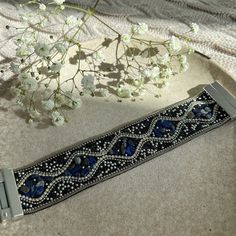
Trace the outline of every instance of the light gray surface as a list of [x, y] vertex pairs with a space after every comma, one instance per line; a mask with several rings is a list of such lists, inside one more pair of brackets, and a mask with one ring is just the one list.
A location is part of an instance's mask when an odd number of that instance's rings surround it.
[[[73, 236], [158, 236], [206, 236], [236, 236], [236, 188], [235, 184], [236, 172], [236, 141], [235, 122], [231, 122], [165, 154], [119, 176], [104, 182], [84, 191], [57, 205], [33, 215], [26, 216], [20, 221], [5, 225], [0, 225], [1, 235], [8, 236], [18, 235], [27, 236]], [[123, 104], [111, 101], [107, 102], [102, 99], [84, 99], [82, 108], [68, 113], [71, 122], [63, 127], [52, 127], [45, 124], [38, 127], [29, 127], [22, 118], [22, 114], [12, 104], [5, 92], [0, 100], [0, 166], [16, 168], [25, 165], [53, 152], [79, 141], [111, 129], [120, 124], [135, 119], [159, 108], [164, 107], [195, 93], [200, 89], [200, 85], [211, 82], [215, 73], [222, 79], [230, 80], [229, 76], [213, 64], [198, 56], [193, 56], [190, 61], [192, 68], [178, 79], [172, 81], [171, 85], [163, 91], [163, 95], [159, 100], [149, 96], [143, 101], [133, 103], [128, 101]], [[198, 71], [202, 72], [200, 77]]]

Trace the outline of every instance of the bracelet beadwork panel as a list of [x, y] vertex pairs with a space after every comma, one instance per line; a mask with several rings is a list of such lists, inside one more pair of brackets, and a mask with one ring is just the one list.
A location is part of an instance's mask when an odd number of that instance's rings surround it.
[[14, 172], [23, 209], [25, 214], [37, 211], [62, 200], [90, 186], [123, 172], [173, 148], [173, 147], [190, 139], [200, 133], [209, 130], [218, 124], [230, 119], [229, 115], [204, 91], [197, 97], [190, 99], [184, 101], [134, 122], [83, 143], [35, 164], [30, 167], [20, 169]]

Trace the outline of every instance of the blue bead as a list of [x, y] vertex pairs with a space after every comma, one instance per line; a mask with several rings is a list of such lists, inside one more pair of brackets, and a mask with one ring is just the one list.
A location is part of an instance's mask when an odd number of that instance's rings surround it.
[[135, 145], [133, 141], [132, 140], [128, 140], [126, 143], [125, 152], [126, 155], [131, 156], [135, 153]]
[[82, 169], [80, 165], [75, 165], [74, 167], [65, 171], [66, 172], [70, 175], [74, 176], [81, 172], [81, 168]]
[[129, 156], [132, 156], [134, 152], [134, 150], [132, 146], [127, 146], [125, 150], [125, 154]]
[[196, 119], [197, 118], [206, 118], [210, 119], [212, 116], [211, 108], [205, 104], [201, 104], [203, 105], [199, 105], [198, 107], [194, 107], [192, 111], [194, 114]]
[[20, 193], [28, 197], [34, 198], [38, 197], [42, 195], [45, 189], [45, 182], [42, 176], [36, 175], [31, 175], [26, 179], [24, 188], [20, 189]]
[[118, 141], [118, 143], [114, 145], [114, 146], [110, 151], [109, 153], [113, 155], [120, 155], [127, 156], [131, 156], [135, 153], [136, 147], [136, 145], [134, 141], [130, 139], [124, 138], [123, 139]]
[[38, 182], [35, 187], [35, 196], [40, 196], [44, 191], [45, 184], [43, 180], [39, 182]]
[[118, 155], [118, 151], [117, 148], [113, 147], [110, 151], [110, 154], [114, 155]]
[[81, 170], [81, 175], [83, 176], [87, 176], [89, 173], [89, 169], [86, 168]]
[[162, 123], [162, 126], [166, 128], [171, 129], [173, 128], [173, 123], [172, 122], [168, 120], [164, 120]]
[[174, 133], [175, 131], [175, 127], [172, 121], [168, 120], [158, 120], [156, 124], [156, 126], [154, 130], [154, 135], [159, 138], [160, 137], [162, 137], [166, 132], [167, 131], [171, 131], [171, 133]]
[[88, 157], [89, 163], [92, 167], [93, 166], [97, 163], [97, 160], [92, 156], [90, 156]]

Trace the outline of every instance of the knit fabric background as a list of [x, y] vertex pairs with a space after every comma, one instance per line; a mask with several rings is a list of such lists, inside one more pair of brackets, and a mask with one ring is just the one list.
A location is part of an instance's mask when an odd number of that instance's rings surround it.
[[[173, 32], [178, 33], [182, 33], [188, 30], [188, 25], [192, 22], [199, 23], [201, 31], [196, 35], [191, 33], [192, 42], [192, 46], [197, 50], [214, 59], [219, 63], [229, 72], [236, 75], [236, 0], [230, 0], [162, 0], [101, 0], [98, 5], [96, 14], [110, 25], [122, 33], [128, 32], [131, 23], [146, 22], [150, 27], [150, 35], [161, 37], [164, 39], [170, 36]], [[14, 43], [4, 41], [9, 35], [5, 28], [6, 24], [20, 26], [25, 25], [18, 16], [19, 11], [28, 11], [29, 8], [19, 9], [19, 1], [11, 0], [0, 0], [0, 59], [14, 56]], [[79, 37], [83, 41], [106, 35], [112, 35], [111, 31], [95, 19], [91, 19], [86, 28]], [[41, 37], [46, 39], [50, 34], [58, 32], [58, 28], [54, 26], [41, 33]], [[95, 0], [71, 0], [71, 2], [78, 3], [85, 7], [92, 6]], [[60, 17], [51, 17], [52, 23], [62, 22], [64, 20]], [[83, 15], [75, 11], [67, 10], [65, 14], [73, 14], [77, 16]]]

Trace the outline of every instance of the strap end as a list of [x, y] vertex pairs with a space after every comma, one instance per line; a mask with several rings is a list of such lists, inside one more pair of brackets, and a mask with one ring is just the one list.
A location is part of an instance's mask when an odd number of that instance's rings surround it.
[[14, 174], [12, 169], [1, 169], [0, 172], [0, 221], [3, 222], [14, 220], [21, 218], [24, 214], [23, 211], [18, 192], [17, 187], [15, 180]]
[[236, 118], [236, 98], [224, 87], [217, 81], [216, 81], [211, 84], [207, 85], [204, 89], [224, 110], [229, 114], [232, 120]]

